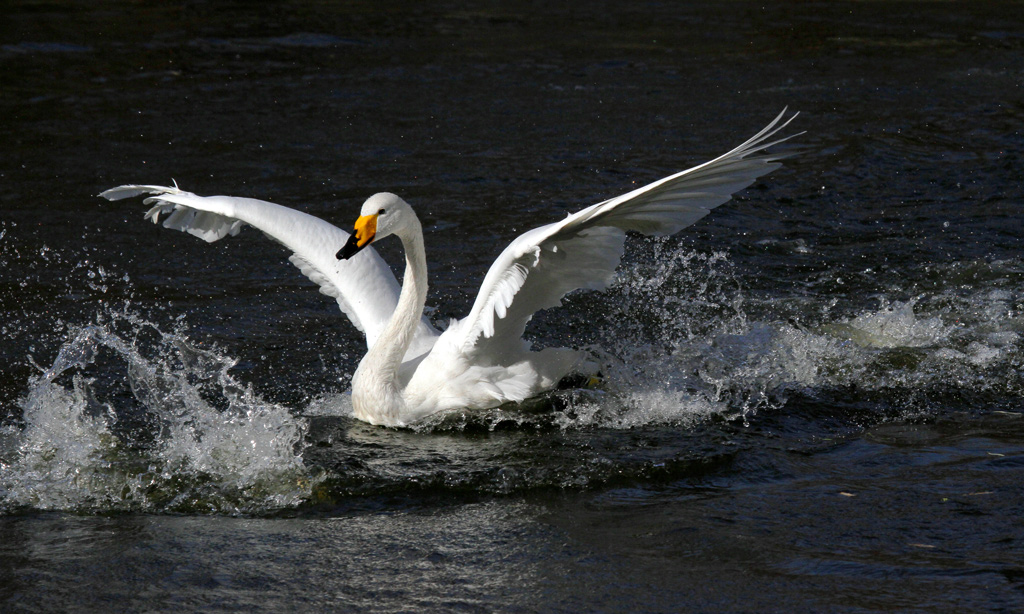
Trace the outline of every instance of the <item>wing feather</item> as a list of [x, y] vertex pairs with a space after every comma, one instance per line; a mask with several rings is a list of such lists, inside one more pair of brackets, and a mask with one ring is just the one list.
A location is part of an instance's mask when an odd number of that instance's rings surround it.
[[569, 215], [564, 220], [528, 231], [517, 238], [501, 253], [486, 275], [469, 315], [451, 326], [443, 335], [444, 345], [455, 351], [485, 362], [501, 363], [507, 353], [509, 361], [515, 359], [522, 344], [519, 340], [533, 314], [538, 310], [560, 305], [563, 296], [574, 289], [603, 289], [610, 283], [623, 253], [626, 230], [651, 235], [673, 234], [703, 218], [714, 208], [730, 200], [734, 193], [749, 186], [759, 177], [779, 167], [779, 160], [785, 156], [758, 152], [795, 136], [769, 140], [790, 123], [796, 114], [784, 120], [785, 108], [771, 123], [744, 143], [718, 158]]
[[[366, 335], [368, 346], [372, 346], [397, 305], [400, 288], [390, 268], [371, 247], [348, 260], [338, 260], [334, 254], [348, 239], [348, 233], [319, 218], [281, 205], [253, 199], [221, 196], [203, 197], [172, 187], [144, 185], [125, 185], [105, 191], [99, 195], [112, 201], [147, 194], [152, 195], [143, 202], [152, 206], [144, 216], [157, 224], [164, 215], [163, 225], [168, 228], [184, 231], [210, 242], [238, 234], [243, 225], [251, 225], [292, 251], [289, 261], [318, 286], [323, 294], [333, 297], [354, 326]], [[424, 317], [419, 325], [407, 358], [420, 355], [431, 347], [439, 334]]]

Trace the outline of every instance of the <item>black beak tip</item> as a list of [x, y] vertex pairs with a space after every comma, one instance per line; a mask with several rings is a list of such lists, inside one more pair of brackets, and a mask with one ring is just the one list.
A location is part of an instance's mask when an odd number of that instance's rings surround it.
[[346, 243], [336, 254], [336, 258], [339, 260], [347, 260], [361, 250], [360, 246], [358, 245], [358, 241], [355, 235], [353, 234]]

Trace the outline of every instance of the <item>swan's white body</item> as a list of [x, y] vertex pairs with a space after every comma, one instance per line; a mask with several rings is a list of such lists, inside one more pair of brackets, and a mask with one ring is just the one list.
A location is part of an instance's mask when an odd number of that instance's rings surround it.
[[[339, 249], [357, 238], [316, 217], [269, 202], [224, 196], [202, 197], [173, 187], [125, 185], [100, 194], [111, 201], [151, 193], [145, 202], [153, 205], [146, 217], [157, 222], [162, 214], [169, 214], [162, 225], [191, 233], [211, 242], [236, 233], [248, 223], [292, 250], [291, 262], [336, 301], [352, 323], [366, 335], [368, 350], [352, 379], [353, 415], [372, 424], [406, 426], [434, 413], [454, 409], [481, 409], [521, 401], [551, 388], [585, 360], [582, 352], [557, 347], [533, 352], [521, 336], [535, 311], [558, 305], [563, 295], [577, 288], [604, 289], [612, 279], [621, 256], [627, 229], [650, 235], [668, 235], [692, 224], [762, 175], [778, 167], [778, 156], [757, 152], [786, 139], [769, 140], [796, 116], [783, 121], [784, 111], [772, 123], [742, 145], [716, 159], [572, 214], [563, 220], [528, 231], [512, 242], [489, 269], [469, 315], [440, 333], [422, 315], [427, 293], [427, 272], [421, 224], [410, 206], [394, 194], [376, 194], [364, 203], [359, 223], [370, 224], [368, 234], [357, 222], [359, 245], [343, 258]], [[405, 250], [406, 268], [401, 288], [387, 265], [368, 244], [392, 233], [400, 238]]]

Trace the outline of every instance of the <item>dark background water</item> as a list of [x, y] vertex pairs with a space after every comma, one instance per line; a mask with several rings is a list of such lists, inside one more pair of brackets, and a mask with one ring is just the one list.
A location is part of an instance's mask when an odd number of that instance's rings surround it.
[[[734, 2], [698, 3], [488, 3], [470, 8], [453, 3], [7, 3], [0, 28], [0, 373], [0, 602], [4, 611], [996, 611], [1024, 610], [1024, 438], [1022, 200], [1024, 13], [1020, 2]], [[539, 315], [531, 334], [538, 343], [591, 344], [620, 367], [608, 393], [439, 425], [426, 433], [375, 429], [321, 408], [335, 404], [362, 352], [362, 341], [336, 308], [286, 262], [282, 249], [253, 232], [212, 245], [144, 223], [139, 203], [100, 201], [98, 192], [122, 183], [178, 183], [195, 193], [252, 196], [296, 207], [348, 228], [366, 196], [387, 189], [408, 199], [424, 219], [436, 319], [462, 316], [490, 260], [519, 232], [722, 153], [751, 135], [785, 106], [798, 110], [799, 155], [675, 240], [631, 240], [622, 279], [607, 296], [572, 296], [564, 310]], [[138, 393], [137, 373], [144, 366], [164, 373], [151, 396]], [[41, 369], [55, 373], [53, 387], [37, 379]]]

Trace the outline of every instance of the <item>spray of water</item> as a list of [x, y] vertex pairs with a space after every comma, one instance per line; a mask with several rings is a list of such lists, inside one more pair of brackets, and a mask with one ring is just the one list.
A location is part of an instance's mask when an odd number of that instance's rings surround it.
[[[197, 346], [180, 323], [169, 332], [126, 309], [105, 311], [83, 326], [69, 326], [50, 365], [38, 367], [17, 407], [0, 429], [0, 514], [20, 509], [264, 514], [341, 496], [416, 487], [463, 488], [504, 493], [539, 485], [585, 487], [631, 471], [640, 476], [664, 470], [657, 460], [625, 450], [615, 433], [625, 429], [682, 432], [713, 420], [749, 420], [761, 411], [784, 411], [795, 396], [818, 398], [818, 406], [866, 398], [866, 407], [892, 407], [901, 416], [954, 402], [998, 404], [1024, 395], [1022, 353], [1024, 268], [1018, 263], [949, 264], [949, 270], [928, 273], [938, 281], [913, 298], [876, 290], [874, 302], [842, 307], [809, 299], [755, 301], [727, 255], [702, 252], [654, 241], [647, 257], [624, 267], [609, 293], [574, 295], [557, 317], [571, 319], [568, 329], [587, 333], [580, 340], [601, 366], [603, 382], [595, 388], [564, 390], [516, 407], [436, 417], [419, 426], [430, 438], [355, 425], [347, 394], [322, 396], [303, 408], [288, 409], [264, 400], [230, 372], [235, 362], [225, 351]], [[537, 430], [557, 433], [566, 458], [542, 460], [522, 451]], [[91, 290], [103, 295], [121, 276], [93, 267], [83, 269]], [[496, 439], [485, 445], [466, 434], [482, 430], [522, 433]], [[310, 432], [310, 421], [325, 417], [324, 438]]]
[[[702, 253], [656, 241], [650, 260], [626, 267], [605, 299], [582, 310], [579, 325], [601, 320], [597, 343], [591, 348], [602, 364], [605, 377], [603, 396], [587, 395], [570, 405], [560, 421], [561, 426], [627, 428], [655, 424], [675, 424], [685, 428], [712, 417], [747, 420], [758, 411], [782, 409], [794, 395], [844, 402], [868, 399], [897, 418], [905, 418], [968, 399], [996, 405], [1023, 394], [1020, 294], [1008, 279], [998, 279], [1000, 289], [986, 283], [976, 287], [942, 286], [929, 295], [896, 301], [878, 297], [875, 306], [847, 312], [807, 299], [790, 311], [802, 314], [799, 318], [786, 316], [786, 309], [756, 310], [725, 253]], [[1015, 268], [1001, 262], [985, 266], [988, 272]]]
[[130, 314], [118, 313], [85, 327], [73, 328], [52, 364], [29, 382], [28, 394], [21, 400], [21, 425], [6, 425], [0, 450], [0, 505], [9, 510], [27, 506], [36, 509], [244, 513], [290, 507], [310, 499], [319, 479], [301, 463], [306, 423], [282, 407], [263, 401], [247, 386], [238, 383], [228, 372], [235, 362], [215, 351], [194, 347], [181, 331], [166, 334], [156, 326]]

